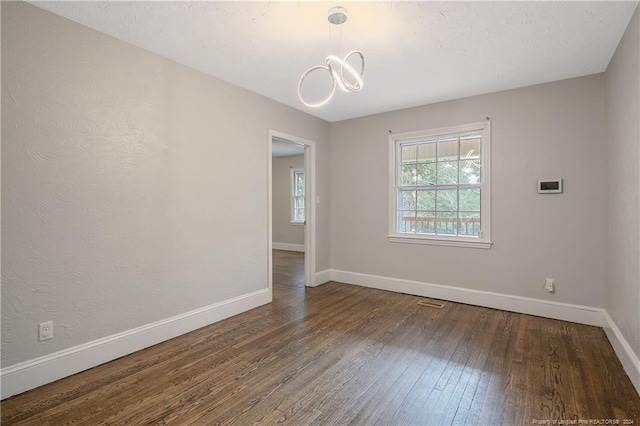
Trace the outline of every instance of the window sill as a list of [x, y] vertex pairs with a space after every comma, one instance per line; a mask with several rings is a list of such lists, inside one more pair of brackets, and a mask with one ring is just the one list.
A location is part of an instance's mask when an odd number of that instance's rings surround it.
[[443, 238], [430, 238], [402, 235], [389, 235], [388, 238], [391, 243], [405, 243], [414, 244], [433, 245], [468, 248], [485, 249], [490, 249], [493, 243], [488, 241], [466, 240]]
[[290, 224], [293, 225], [304, 225], [307, 223], [304, 221], [290, 221]]

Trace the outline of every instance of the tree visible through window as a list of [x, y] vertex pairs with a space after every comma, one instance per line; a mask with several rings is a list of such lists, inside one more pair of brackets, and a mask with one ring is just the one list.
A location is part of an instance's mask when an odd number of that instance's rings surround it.
[[305, 182], [304, 171], [301, 169], [292, 169], [291, 174], [292, 201], [291, 206], [292, 210], [291, 217], [291, 221], [295, 223], [305, 223]]
[[390, 237], [407, 237], [431, 240], [488, 241], [489, 204], [488, 166], [489, 122], [455, 128], [427, 131], [422, 134], [395, 135], [391, 137], [394, 173], [392, 185], [392, 195], [393, 205], [390, 211], [393, 221]]

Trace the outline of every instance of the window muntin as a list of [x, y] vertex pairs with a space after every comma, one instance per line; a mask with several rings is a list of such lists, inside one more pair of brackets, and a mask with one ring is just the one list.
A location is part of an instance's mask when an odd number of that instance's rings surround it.
[[292, 169], [291, 172], [291, 222], [296, 223], [305, 223], [305, 180], [304, 171], [301, 169]]
[[490, 224], [489, 164], [490, 124], [486, 122], [445, 129], [390, 136], [390, 153], [392, 157], [392, 169], [390, 199], [390, 240], [397, 241], [408, 238], [414, 242], [418, 239], [430, 244], [436, 241], [461, 242], [470, 244], [479, 243], [490, 244], [489, 232]]

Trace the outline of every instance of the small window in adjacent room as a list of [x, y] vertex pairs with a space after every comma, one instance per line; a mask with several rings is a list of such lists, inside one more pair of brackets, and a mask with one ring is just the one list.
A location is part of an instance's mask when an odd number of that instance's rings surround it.
[[291, 223], [304, 224], [305, 222], [305, 178], [303, 169], [291, 169]]
[[491, 248], [490, 223], [490, 121], [466, 125], [393, 135], [389, 137], [390, 174], [389, 179], [390, 199], [389, 214], [389, 241], [400, 242], [484, 248]]

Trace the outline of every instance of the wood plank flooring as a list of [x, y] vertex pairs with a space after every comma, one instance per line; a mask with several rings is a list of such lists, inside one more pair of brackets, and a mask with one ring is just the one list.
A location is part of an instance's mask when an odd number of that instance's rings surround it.
[[274, 303], [264, 306], [103, 365], [1, 402], [2, 424], [197, 424], [274, 424], [443, 425], [552, 424], [553, 419], [571, 424], [606, 424], [595, 422], [629, 420], [640, 426], [640, 399], [600, 328], [448, 302], [442, 310], [418, 305], [422, 298], [331, 282], [316, 288], [303, 288], [303, 254], [274, 250]]

